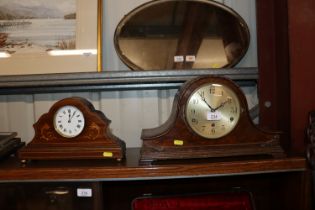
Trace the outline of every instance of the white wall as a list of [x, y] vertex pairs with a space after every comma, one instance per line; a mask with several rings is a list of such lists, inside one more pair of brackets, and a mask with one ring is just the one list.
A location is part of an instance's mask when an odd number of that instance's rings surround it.
[[[29, 142], [34, 135], [32, 126], [43, 113], [47, 112], [54, 102], [63, 98], [71, 96], [80, 96], [89, 99], [94, 105], [96, 109], [103, 111], [108, 118], [112, 120], [111, 127], [114, 134], [125, 141], [128, 147], [139, 147], [141, 144], [140, 136], [142, 128], [149, 128], [158, 126], [168, 118], [172, 105], [173, 98], [177, 90], [146, 90], [144, 91], [121, 91], [99, 92], [70, 93], [48, 94], [18, 95], [0, 96], [0, 131], [17, 131], [23, 141]], [[104, 0], [104, 10], [103, 51], [104, 55], [103, 60], [103, 70], [129, 70], [119, 59], [116, 54], [113, 43], [113, 36], [116, 26], [122, 17], [132, 9], [142, 3], [147, 2], [147, 0]], [[239, 67], [253, 67], [257, 66], [257, 62], [255, 12], [255, 1], [251, 0], [227, 0], [220, 1], [232, 7], [241, 14], [250, 27], [251, 37], [251, 43], [250, 48], [244, 59], [240, 62]], [[249, 107], [253, 107], [257, 102], [256, 87], [254, 87], [244, 89], [248, 98]]]

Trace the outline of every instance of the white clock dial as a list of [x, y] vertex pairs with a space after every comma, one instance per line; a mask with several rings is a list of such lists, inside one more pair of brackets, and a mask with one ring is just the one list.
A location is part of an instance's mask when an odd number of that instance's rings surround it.
[[54, 126], [56, 131], [62, 136], [68, 138], [72, 138], [77, 136], [83, 131], [85, 123], [84, 115], [83, 114], [77, 107], [68, 105], [62, 107], [55, 113], [54, 120]]

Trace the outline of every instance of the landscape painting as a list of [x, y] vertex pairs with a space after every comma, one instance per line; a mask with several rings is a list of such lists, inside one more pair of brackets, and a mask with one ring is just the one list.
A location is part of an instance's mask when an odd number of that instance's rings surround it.
[[76, 0], [0, 0], [0, 52], [6, 52], [12, 55], [27, 53], [43, 53], [52, 50], [75, 49], [76, 43]]

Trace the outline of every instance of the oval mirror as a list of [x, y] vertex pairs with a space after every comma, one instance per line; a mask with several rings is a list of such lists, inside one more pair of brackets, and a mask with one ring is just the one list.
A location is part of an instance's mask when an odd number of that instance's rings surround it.
[[156, 0], [144, 4], [138, 7], [125, 16], [117, 26], [114, 38], [116, 50], [121, 60], [133, 70], [192, 69], [216, 68], [231, 67], [237, 64], [247, 51], [250, 37], [248, 28], [245, 21], [232, 9], [220, 3], [208, 0]]

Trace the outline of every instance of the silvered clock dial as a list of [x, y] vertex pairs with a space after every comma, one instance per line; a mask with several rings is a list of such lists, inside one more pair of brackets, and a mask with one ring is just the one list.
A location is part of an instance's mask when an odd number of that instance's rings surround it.
[[185, 111], [186, 121], [191, 129], [196, 133], [204, 138], [213, 139], [219, 138], [226, 135], [232, 131], [237, 124], [239, 120], [240, 116], [240, 103], [238, 98], [234, 92], [228, 87], [222, 84], [210, 83], [202, 86], [197, 89], [192, 93], [187, 102]]

